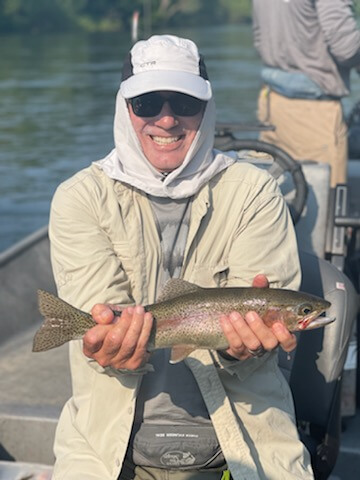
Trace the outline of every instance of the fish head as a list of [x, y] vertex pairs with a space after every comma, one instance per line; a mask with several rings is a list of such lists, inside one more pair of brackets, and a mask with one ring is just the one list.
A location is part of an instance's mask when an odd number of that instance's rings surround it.
[[304, 296], [300, 295], [297, 296], [297, 301], [292, 300], [281, 305], [271, 307], [264, 315], [264, 321], [268, 324], [277, 321], [282, 321], [290, 331], [294, 332], [295, 331], [309, 330], [325, 326], [333, 322], [336, 318], [331, 318], [323, 315], [326, 310], [331, 306], [331, 303], [324, 299], [306, 294]]
[[323, 299], [313, 301], [309, 301], [297, 305], [295, 311], [297, 315], [296, 330], [300, 330], [311, 329], [319, 327], [324, 326], [334, 321], [334, 318], [322, 316], [325, 311], [331, 306], [330, 302]]

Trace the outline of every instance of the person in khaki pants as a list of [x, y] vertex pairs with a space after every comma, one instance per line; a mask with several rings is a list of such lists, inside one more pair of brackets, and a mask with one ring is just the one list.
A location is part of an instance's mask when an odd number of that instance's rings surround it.
[[[287, 206], [275, 180], [269, 173], [248, 163], [247, 159], [213, 150], [215, 127], [215, 104], [204, 61], [195, 44], [190, 40], [168, 35], [157, 35], [134, 45], [124, 63], [122, 79], [117, 96], [114, 129], [115, 148], [105, 157], [79, 172], [59, 186], [52, 201], [49, 226], [52, 266], [59, 295], [67, 302], [92, 313], [97, 323], [82, 339], [71, 342], [70, 353], [73, 394], [64, 407], [57, 428], [54, 449], [56, 460], [52, 480], [228, 480], [230, 470], [233, 480], [313, 480], [309, 455], [298, 436], [290, 389], [277, 364], [277, 346], [289, 351], [295, 347], [296, 339], [279, 320], [269, 329], [255, 312], [249, 312], [244, 318], [235, 312], [219, 318], [230, 348], [223, 351], [195, 349], [176, 364], [170, 364], [170, 349], [156, 350], [149, 355], [147, 345], [153, 320], [143, 306], [154, 303], [169, 280], [176, 278], [176, 294], [193, 284], [206, 287], [260, 286], [299, 289], [301, 277], [295, 233]], [[113, 311], [105, 304], [115, 304], [123, 312], [115, 323]]]
[[347, 127], [344, 117], [341, 99], [350, 93], [350, 70], [360, 66], [360, 33], [353, 13], [351, 1], [335, 0], [273, 0], [270, 7], [268, 0], [253, 0], [253, 22], [254, 44], [264, 64], [260, 75], [264, 85], [260, 92], [258, 100], [258, 121], [275, 125], [275, 131], [262, 132], [260, 138], [282, 148], [297, 160], [310, 160], [328, 163], [331, 167], [331, 186], [347, 182]]
[[344, 119], [342, 105], [339, 100], [312, 100], [292, 98], [288, 98], [265, 86], [260, 92], [258, 100], [258, 118], [260, 122], [276, 126], [276, 131], [265, 131], [261, 133], [260, 138], [285, 150], [294, 160], [309, 160], [328, 163], [331, 168], [331, 186], [338, 184], [346, 183], [347, 177], [347, 127]]

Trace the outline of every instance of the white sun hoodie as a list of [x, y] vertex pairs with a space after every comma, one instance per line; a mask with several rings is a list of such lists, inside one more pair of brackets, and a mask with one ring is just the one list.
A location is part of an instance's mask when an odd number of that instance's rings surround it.
[[118, 92], [116, 102], [116, 109], [114, 121], [114, 135], [115, 147], [104, 159], [94, 162], [99, 167], [111, 178], [123, 182], [152, 195], [177, 199], [190, 197], [198, 192], [200, 188], [214, 176], [235, 162], [237, 157], [235, 152], [225, 154], [213, 148], [216, 112], [214, 99], [210, 99], [207, 103], [199, 129], [187, 153], [183, 163], [164, 178], [163, 174], [152, 166], [145, 156], [132, 124], [126, 103], [120, 92]]

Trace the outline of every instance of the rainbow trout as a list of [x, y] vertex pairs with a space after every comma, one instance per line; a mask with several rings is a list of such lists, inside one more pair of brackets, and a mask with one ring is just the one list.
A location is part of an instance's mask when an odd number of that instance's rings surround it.
[[[180, 279], [173, 279], [168, 281], [157, 303], [146, 306], [145, 310], [152, 313], [154, 321], [148, 345], [148, 351], [164, 348], [172, 348], [171, 363], [176, 363], [187, 357], [194, 349], [207, 349], [224, 350], [228, 348], [228, 343], [220, 325], [219, 319], [221, 315], [236, 311], [243, 315], [250, 311], [256, 311], [262, 318], [266, 325], [270, 326], [276, 321], [282, 321], [291, 332], [325, 326], [335, 320], [321, 315], [331, 305], [328, 301], [306, 293], [284, 289], [247, 287], [231, 288], [202, 288]], [[35, 335], [33, 343], [33, 352], [39, 352], [54, 348], [74, 339], [79, 339], [96, 324], [91, 315], [74, 307], [48, 292], [38, 290], [39, 309], [45, 320]], [[113, 312], [118, 316], [122, 312]]]

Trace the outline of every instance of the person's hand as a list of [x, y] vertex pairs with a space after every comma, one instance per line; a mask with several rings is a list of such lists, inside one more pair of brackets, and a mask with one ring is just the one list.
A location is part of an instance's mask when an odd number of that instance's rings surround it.
[[93, 307], [91, 314], [98, 325], [89, 330], [83, 337], [83, 351], [86, 356], [95, 360], [103, 367], [110, 366], [116, 369], [125, 369], [134, 370], [144, 365], [147, 361], [150, 355], [146, 349], [152, 326], [153, 321], [152, 316], [149, 312], [145, 312], [142, 306], [128, 307], [123, 310], [120, 317], [115, 317], [113, 310], [120, 310], [115, 306], [111, 306], [103, 304], [98, 304]]
[[[259, 356], [267, 351], [271, 351], [279, 345], [288, 353], [296, 347], [296, 338], [286, 327], [282, 322], [275, 322], [270, 328], [266, 326], [260, 316], [255, 311], [250, 311], [243, 318], [238, 312], [233, 312], [229, 315], [222, 315], [221, 320], [221, 324], [225, 335], [229, 342], [229, 347], [226, 351], [227, 354], [238, 359], [243, 360], [253, 356]], [[265, 275], [256, 275], [251, 286], [261, 288], [269, 288], [269, 283]]]

